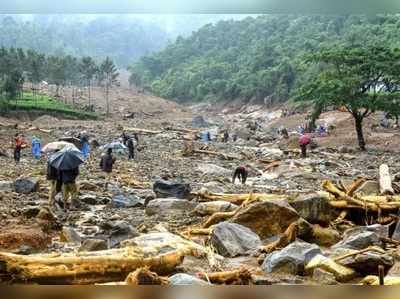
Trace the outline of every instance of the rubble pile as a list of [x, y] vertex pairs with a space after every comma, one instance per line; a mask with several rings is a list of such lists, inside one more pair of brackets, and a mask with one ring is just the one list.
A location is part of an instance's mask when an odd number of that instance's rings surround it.
[[[48, 207], [49, 184], [46, 180], [46, 160], [35, 161], [25, 149], [20, 165], [13, 164], [11, 148], [5, 147], [8, 156], [0, 156], [0, 254], [0, 279], [2, 283], [84, 284], [151, 284], [192, 285], [227, 284], [380, 284], [400, 284], [399, 257], [396, 249], [400, 244], [400, 226], [398, 212], [400, 205], [400, 164], [392, 153], [377, 149], [362, 153], [351, 149], [319, 146], [310, 151], [308, 158], [300, 159], [299, 150], [266, 127], [255, 128], [251, 121], [244, 123], [237, 141], [222, 142], [218, 134], [230, 127], [228, 123], [213, 121], [200, 117], [163, 122], [153, 120], [147, 115], [146, 122], [136, 115], [119, 122], [54, 121], [45, 116], [33, 124], [19, 124], [26, 136], [37, 134], [45, 143], [86, 131], [94, 145], [101, 145], [118, 140], [123, 128], [127, 133], [138, 133], [139, 139], [135, 160], [128, 160], [125, 154], [118, 154], [111, 183], [106, 185], [106, 177], [99, 167], [101, 148], [93, 145], [91, 157], [81, 168], [79, 179], [79, 201], [77, 207], [66, 212], [58, 206]], [[243, 164], [250, 171], [246, 184], [231, 182], [233, 169]], [[17, 128], [0, 127], [0, 138], [6, 146]], [[210, 142], [202, 140], [202, 131], [216, 128], [217, 133]]]

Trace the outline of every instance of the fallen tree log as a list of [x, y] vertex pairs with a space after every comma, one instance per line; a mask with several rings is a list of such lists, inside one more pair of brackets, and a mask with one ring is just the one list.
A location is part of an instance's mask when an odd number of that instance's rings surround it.
[[127, 247], [120, 249], [114, 249], [101, 251], [59, 254], [19, 255], [10, 253], [0, 252], [0, 269], [2, 276], [7, 275], [11, 277], [14, 281], [27, 282], [34, 282], [44, 284], [86, 284], [99, 283], [124, 280], [128, 274], [139, 268], [146, 267], [150, 270], [162, 275], [171, 273], [176, 267], [182, 263], [185, 253], [181, 250], [175, 250], [170, 252], [152, 256], [142, 248], [136, 247]]
[[291, 223], [285, 231], [282, 236], [281, 236], [275, 241], [265, 246], [260, 247], [259, 250], [260, 253], [266, 253], [268, 254], [276, 250], [281, 249], [285, 247], [291, 243], [295, 241], [298, 233], [299, 226], [297, 221], [292, 223]]
[[393, 195], [394, 193], [394, 191], [392, 187], [392, 182], [389, 171], [389, 168], [387, 164], [381, 164], [379, 168], [379, 179], [380, 193], [383, 195]]
[[140, 268], [131, 273], [126, 277], [125, 282], [126, 285], [167, 285], [170, 283], [169, 282], [168, 278], [158, 276], [158, 274], [149, 270], [149, 268], [145, 267], [144, 268]]
[[26, 130], [27, 131], [39, 131], [44, 133], [49, 134], [53, 131], [52, 130], [39, 128], [40, 127], [31, 127]]
[[251, 280], [251, 271], [246, 268], [240, 268], [240, 269], [229, 271], [218, 272], [204, 273], [202, 272], [197, 274], [198, 277], [202, 279], [206, 280], [212, 283], [221, 284], [226, 284], [247, 285]]
[[148, 130], [147, 129], [135, 128], [131, 127], [133, 128], [126, 127], [125, 129], [124, 127], [124, 131], [126, 131], [142, 134], [158, 134], [162, 133], [162, 131]]
[[220, 200], [229, 202], [240, 205], [251, 197], [252, 200], [270, 200], [283, 199], [287, 199], [287, 196], [283, 195], [271, 194], [262, 193], [242, 194], [235, 194], [213, 193], [207, 190], [192, 193], [193, 195], [198, 196], [200, 201], [216, 201]]

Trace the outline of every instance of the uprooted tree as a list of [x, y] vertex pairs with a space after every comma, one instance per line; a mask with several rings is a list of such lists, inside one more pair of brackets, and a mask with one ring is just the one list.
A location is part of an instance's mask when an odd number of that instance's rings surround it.
[[322, 112], [326, 107], [345, 107], [349, 113], [353, 116], [360, 150], [365, 150], [365, 141], [363, 133], [363, 122], [364, 118], [377, 111], [383, 111], [396, 114], [399, 110], [400, 88], [400, 50], [373, 45], [373, 46], [354, 46], [350, 47], [338, 47], [323, 51], [310, 57], [308, 62], [322, 65], [323, 69], [315, 78], [302, 85], [299, 89], [298, 99], [312, 101], [316, 111]]

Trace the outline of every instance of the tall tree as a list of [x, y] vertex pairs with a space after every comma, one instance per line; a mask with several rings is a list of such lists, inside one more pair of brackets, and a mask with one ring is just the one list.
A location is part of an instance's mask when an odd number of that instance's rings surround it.
[[325, 50], [312, 56], [310, 61], [313, 63], [321, 63], [325, 64], [325, 70], [323, 71], [312, 80], [300, 87], [299, 92], [299, 99], [313, 101], [317, 111], [322, 111], [321, 107], [336, 106], [345, 106], [354, 119], [359, 147], [361, 150], [365, 150], [365, 141], [363, 133], [363, 119], [376, 111], [384, 111], [389, 112], [394, 110], [393, 105], [398, 108], [400, 96], [400, 50], [379, 46], [373, 45], [371, 46], [364, 46], [342, 47], [338, 46], [330, 50]]
[[83, 57], [80, 62], [79, 66], [79, 70], [85, 82], [88, 89], [88, 100], [89, 108], [91, 105], [91, 89], [92, 81], [94, 78], [98, 69], [98, 68], [95, 62], [92, 58], [88, 56], [89, 57]]
[[110, 112], [109, 98], [109, 94], [110, 88], [118, 83], [117, 79], [119, 75], [118, 71], [117, 73], [117, 68], [112, 60], [108, 57], [101, 63], [99, 70], [99, 77], [103, 83], [104, 84], [106, 99], [106, 112], [108, 116]]

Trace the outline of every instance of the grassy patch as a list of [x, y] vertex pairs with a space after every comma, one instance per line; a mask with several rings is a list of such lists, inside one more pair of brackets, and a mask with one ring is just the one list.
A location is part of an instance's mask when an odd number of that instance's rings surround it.
[[17, 110], [30, 111], [47, 113], [52, 114], [61, 114], [69, 117], [83, 119], [97, 119], [98, 115], [94, 113], [78, 110], [71, 106], [46, 95], [37, 95], [35, 96], [31, 93], [24, 93], [22, 98], [17, 101], [13, 100], [9, 102], [8, 108], [10, 111]]

